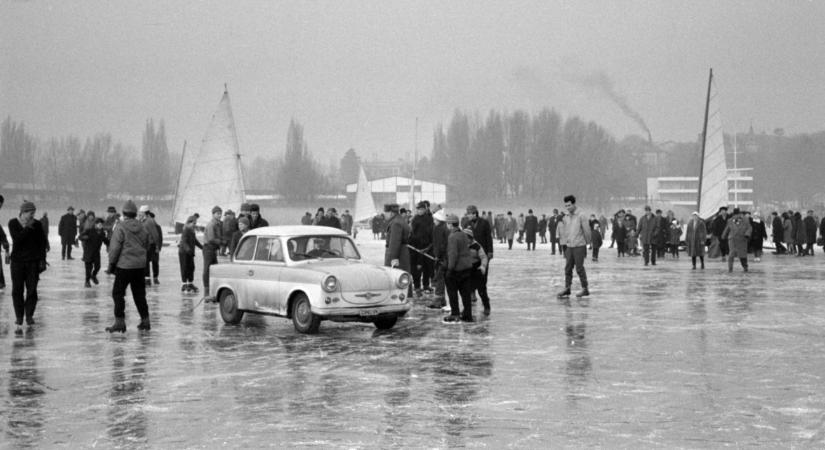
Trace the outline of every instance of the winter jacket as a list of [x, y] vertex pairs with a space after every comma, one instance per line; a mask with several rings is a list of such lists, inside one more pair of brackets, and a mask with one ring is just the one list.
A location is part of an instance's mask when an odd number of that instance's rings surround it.
[[493, 244], [492, 233], [489, 222], [481, 218], [470, 220], [469, 228], [473, 230], [474, 239], [482, 246], [489, 260], [493, 257]]
[[552, 242], [556, 242], [557, 231], [557, 227], [560, 221], [559, 216], [551, 216], [548, 220], [547, 224], [550, 237]]
[[783, 242], [789, 245], [794, 245], [794, 229], [792, 220], [789, 218], [785, 218], [783, 221]]
[[146, 216], [141, 222], [145, 229], [149, 240], [149, 245], [153, 245], [156, 248], [160, 247], [161, 241], [161, 237], [158, 232], [158, 228], [156, 223], [152, 217]]
[[752, 232], [749, 245], [749, 250], [754, 251], [758, 250], [760, 251], [763, 249], [764, 241], [767, 237], [767, 234], [765, 224], [761, 219], [751, 219], [750, 223], [752, 228]]
[[625, 243], [627, 236], [627, 229], [624, 225], [624, 221], [620, 220], [615, 220], [612, 230], [612, 239], [619, 243]]
[[581, 247], [589, 245], [591, 241], [590, 227], [587, 218], [581, 213], [578, 207], [571, 213], [565, 213], [560, 226], [560, 244], [570, 248]]
[[453, 272], [460, 272], [468, 270], [472, 268], [472, 258], [470, 252], [470, 240], [467, 234], [458, 229], [456, 229], [449, 234], [447, 250], [447, 269], [448, 273]]
[[201, 243], [197, 239], [193, 223], [188, 223], [183, 228], [179, 245], [179, 253], [181, 254], [193, 256], [195, 255], [195, 248], [203, 248]]
[[222, 235], [227, 237], [232, 236], [234, 232], [238, 230], [238, 219], [231, 215], [224, 218], [222, 222]]
[[515, 234], [518, 228], [518, 224], [515, 218], [510, 216], [506, 219], [505, 226], [505, 235], [507, 240], [513, 240]]
[[9, 233], [12, 239], [12, 250], [10, 256], [11, 260], [15, 262], [28, 262], [45, 260], [46, 254], [47, 242], [40, 222], [34, 218], [26, 228], [22, 225], [18, 218], [13, 218], [8, 223]]
[[525, 217], [524, 221], [525, 241], [535, 243], [536, 237], [536, 233], [538, 229], [538, 219], [533, 214], [529, 214]]
[[433, 227], [432, 242], [432, 255], [438, 260], [445, 263], [447, 255], [447, 243], [449, 232], [446, 223], [442, 222]]
[[639, 221], [637, 227], [637, 231], [640, 242], [644, 245], [649, 245], [658, 243], [659, 235], [659, 227], [660, 221], [656, 216], [645, 214]]
[[222, 227], [221, 222], [213, 217], [211, 221], [207, 225], [205, 229], [204, 236], [204, 245], [207, 245], [214, 249], [219, 248], [225, 241], [222, 232]]
[[77, 217], [71, 213], [67, 213], [61, 217], [58, 227], [58, 233], [64, 242], [69, 241], [73, 242], [77, 235], [78, 231], [77, 221]]
[[777, 215], [773, 218], [771, 227], [772, 229], [772, 236], [774, 241], [782, 242], [784, 237], [783, 221], [781, 217]]
[[125, 218], [114, 230], [112, 239], [110, 243], [108, 255], [109, 259], [109, 268], [132, 269], [145, 268], [149, 243], [149, 233], [143, 223], [133, 218]]
[[429, 254], [432, 254], [431, 250], [433, 235], [433, 228], [434, 226], [432, 216], [428, 212], [420, 215], [416, 214], [411, 221], [410, 245], [420, 250], [425, 251]]
[[410, 272], [411, 266], [409, 250], [407, 246], [410, 236], [410, 227], [401, 215], [396, 215], [391, 219], [387, 225], [385, 233], [385, 266], [391, 266], [392, 260], [399, 260], [397, 268]]
[[77, 238], [84, 243], [83, 248], [83, 255], [82, 260], [85, 262], [92, 262], [99, 261], [100, 257], [100, 250], [103, 244], [109, 242], [103, 229], [98, 230], [95, 228], [87, 229]]
[[803, 227], [806, 233], [806, 237], [805, 244], [813, 244], [816, 242], [817, 226], [816, 220], [811, 216], [806, 216], [803, 220]]
[[685, 240], [686, 244], [686, 249], [689, 256], [705, 256], [705, 246], [707, 239], [707, 231], [705, 223], [702, 219], [698, 220], [692, 220], [688, 223], [687, 227]]
[[721, 239], [728, 239], [730, 253], [729, 256], [735, 258], [747, 258], [748, 245], [752, 233], [752, 229], [748, 221], [741, 217], [737, 217], [728, 221], [727, 225], [722, 234]]
[[678, 224], [671, 224], [669, 230], [669, 236], [667, 242], [671, 245], [678, 246], [681, 240], [682, 230], [681, 226], [677, 223]]

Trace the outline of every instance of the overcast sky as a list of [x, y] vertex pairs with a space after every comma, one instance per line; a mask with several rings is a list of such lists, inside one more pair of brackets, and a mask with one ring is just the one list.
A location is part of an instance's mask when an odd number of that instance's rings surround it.
[[419, 153], [430, 155], [434, 125], [449, 120], [455, 108], [484, 115], [491, 109], [534, 113], [546, 106], [602, 124], [619, 139], [629, 134], [645, 134], [638, 122], [619, 108], [621, 100], [647, 124], [655, 141], [692, 141], [701, 130], [708, 70], [712, 66], [721, 97], [723, 124], [728, 131], [785, 129], [788, 134], [825, 130], [825, 1], [740, 1], [438, 1], [259, 1], [0, 1], [0, 114], [24, 122], [30, 131], [44, 138], [110, 132], [116, 140], [139, 148], [146, 119], [165, 119], [170, 149], [199, 144], [227, 82], [243, 155], [282, 154], [291, 117], [303, 124], [309, 148], [323, 163], [339, 159], [350, 146], [365, 158], [412, 155], [415, 147], [415, 120], [418, 116]]

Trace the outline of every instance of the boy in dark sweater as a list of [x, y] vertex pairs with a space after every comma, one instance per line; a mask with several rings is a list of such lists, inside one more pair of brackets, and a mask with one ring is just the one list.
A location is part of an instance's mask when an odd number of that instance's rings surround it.
[[99, 282], [96, 276], [99, 271], [101, 266], [100, 249], [104, 243], [108, 246], [109, 240], [104, 229], [104, 219], [96, 218], [93, 227], [85, 229], [80, 235], [78, 239], [84, 242], [83, 251], [83, 260], [85, 264], [85, 288], [91, 288], [91, 282], [98, 286]]

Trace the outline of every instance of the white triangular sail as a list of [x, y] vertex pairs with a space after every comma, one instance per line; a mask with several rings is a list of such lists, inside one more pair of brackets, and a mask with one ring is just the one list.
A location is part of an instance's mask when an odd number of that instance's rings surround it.
[[709, 80], [708, 95], [706, 109], [706, 130], [704, 134], [702, 169], [700, 176], [699, 211], [700, 217], [708, 218], [715, 214], [721, 206], [727, 206], [729, 201], [728, 192], [728, 174], [726, 164], [723, 132], [718, 93], [711, 73]]
[[371, 189], [364, 170], [363, 167], [359, 166], [359, 174], [355, 197], [355, 204], [353, 217], [353, 221], [357, 222], [371, 218], [376, 214], [376, 209]]
[[231, 109], [228, 91], [225, 91], [203, 139], [200, 149], [196, 152], [185, 152], [182, 158], [178, 187], [173, 216], [175, 222], [185, 223], [186, 218], [196, 213], [200, 215], [199, 224], [204, 225], [209, 221], [213, 206], [220, 206], [223, 210], [239, 208], [245, 201], [245, 188], [236, 129]]

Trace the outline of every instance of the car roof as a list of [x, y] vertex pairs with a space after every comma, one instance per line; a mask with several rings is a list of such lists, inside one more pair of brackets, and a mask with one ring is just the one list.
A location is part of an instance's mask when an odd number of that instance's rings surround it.
[[346, 232], [338, 228], [322, 226], [302, 225], [289, 225], [285, 226], [272, 226], [256, 228], [248, 231], [245, 235], [266, 235], [289, 236], [320, 235], [336, 235], [347, 236]]

